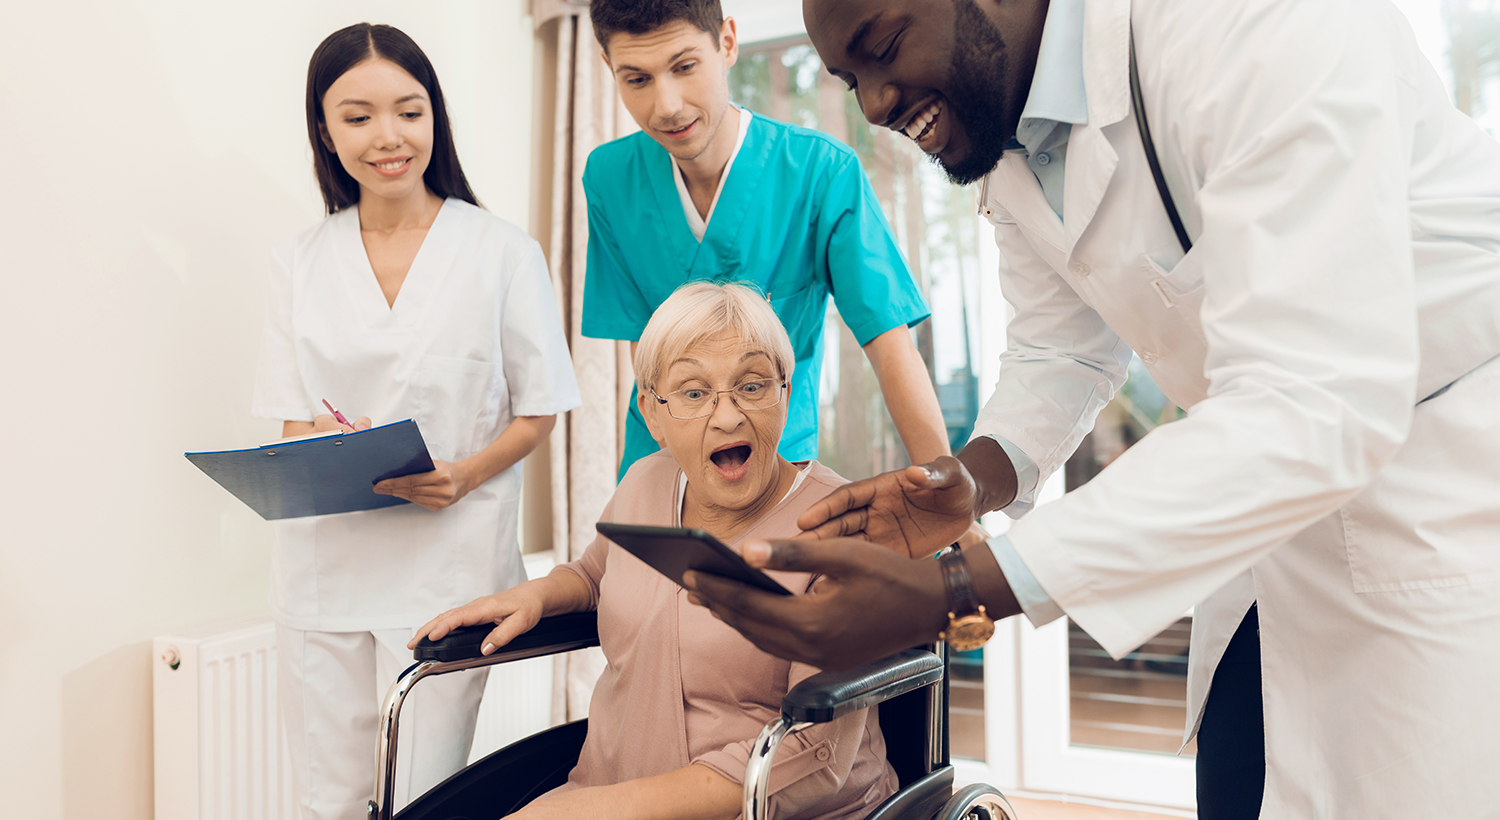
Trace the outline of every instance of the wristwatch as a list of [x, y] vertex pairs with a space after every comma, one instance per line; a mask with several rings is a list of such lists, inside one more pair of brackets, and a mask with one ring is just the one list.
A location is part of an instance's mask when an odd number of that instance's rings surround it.
[[995, 629], [994, 622], [975, 595], [970, 570], [962, 551], [955, 544], [938, 556], [950, 609], [948, 627], [938, 636], [953, 649], [963, 651], [979, 648], [993, 636]]

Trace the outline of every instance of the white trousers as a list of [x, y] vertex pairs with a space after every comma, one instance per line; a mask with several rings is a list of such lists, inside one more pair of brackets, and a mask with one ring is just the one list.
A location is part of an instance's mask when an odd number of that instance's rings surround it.
[[[376, 777], [379, 711], [390, 684], [415, 661], [405, 645], [415, 632], [414, 628], [342, 633], [304, 631], [277, 624], [278, 702], [290, 753], [294, 788], [301, 820], [364, 820]], [[411, 691], [401, 711], [393, 810], [397, 810], [465, 766], [488, 670], [474, 670], [427, 678]]]

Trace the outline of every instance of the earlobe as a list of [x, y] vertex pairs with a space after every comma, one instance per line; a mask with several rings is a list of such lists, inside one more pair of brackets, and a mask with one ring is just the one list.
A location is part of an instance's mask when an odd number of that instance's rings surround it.
[[657, 413], [661, 405], [643, 390], [638, 390], [637, 395], [638, 408], [654, 441], [662, 448], [666, 447], [664, 436]]

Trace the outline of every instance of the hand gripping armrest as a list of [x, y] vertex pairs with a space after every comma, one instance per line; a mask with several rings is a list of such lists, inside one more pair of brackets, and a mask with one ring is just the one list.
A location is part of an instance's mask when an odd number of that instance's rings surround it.
[[[597, 612], [589, 611], [541, 618], [535, 627], [512, 640], [486, 659], [496, 663], [565, 652], [598, 645]], [[448, 662], [479, 658], [484, 638], [495, 628], [492, 623], [456, 629], [438, 642], [423, 638], [414, 651], [416, 661], [430, 661]]]
[[415, 663], [399, 676], [389, 689], [381, 711], [379, 744], [377, 748], [377, 775], [374, 794], [367, 807], [368, 820], [388, 820], [392, 818], [399, 716], [406, 696], [417, 682], [427, 677], [575, 650], [599, 645], [596, 612], [591, 611], [541, 618], [537, 625], [487, 657], [480, 654], [484, 639], [494, 628], [493, 624], [459, 628], [438, 641], [422, 640], [414, 651]]
[[945, 665], [935, 653], [921, 649], [909, 649], [860, 667], [841, 672], [823, 672], [804, 679], [782, 699], [782, 715], [793, 723], [823, 723], [906, 693], [942, 681]]

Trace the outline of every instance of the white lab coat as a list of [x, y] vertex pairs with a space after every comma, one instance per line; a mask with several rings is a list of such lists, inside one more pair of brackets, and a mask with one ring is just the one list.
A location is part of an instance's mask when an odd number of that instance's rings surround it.
[[[1132, 650], [1197, 603], [1189, 686], [1191, 736], [1226, 643], [1252, 601], [1259, 601], [1268, 764], [1263, 818], [1488, 817], [1500, 815], [1500, 799], [1487, 787], [1500, 747], [1500, 411], [1500, 332], [1500, 147], [1455, 109], [1396, 8], [1369, 0], [1087, 0], [1084, 51], [1089, 122], [1070, 131], [1061, 222], [1018, 152], [1009, 152], [991, 175], [984, 205], [1004, 258], [1002, 290], [1016, 310], [996, 392], [975, 429], [1014, 441], [1048, 475], [1067, 458], [1124, 378], [1132, 347], [1187, 418], [1154, 431], [1083, 488], [1016, 521], [1009, 538], [1048, 595], [1115, 656]], [[1132, 16], [1147, 113], [1165, 173], [1195, 246], [1184, 258], [1159, 201], [1131, 111], [1127, 48]], [[1446, 394], [1417, 403], [1467, 373]]]
[[[472, 456], [493, 442], [515, 417], [552, 415], [577, 407], [580, 398], [545, 263], [538, 244], [514, 225], [464, 202], [449, 198], [436, 216], [393, 306], [386, 304], [361, 241], [357, 206], [337, 213], [276, 249], [267, 302], [267, 320], [253, 403], [256, 417], [311, 421], [325, 396], [351, 418], [368, 415], [377, 424], [414, 418], [434, 459], [453, 461]], [[338, 632], [414, 627], [445, 610], [524, 581], [516, 528], [521, 469], [519, 464], [486, 481], [450, 508], [435, 512], [412, 505], [278, 522], [272, 564], [272, 608], [278, 622], [300, 630]]]

